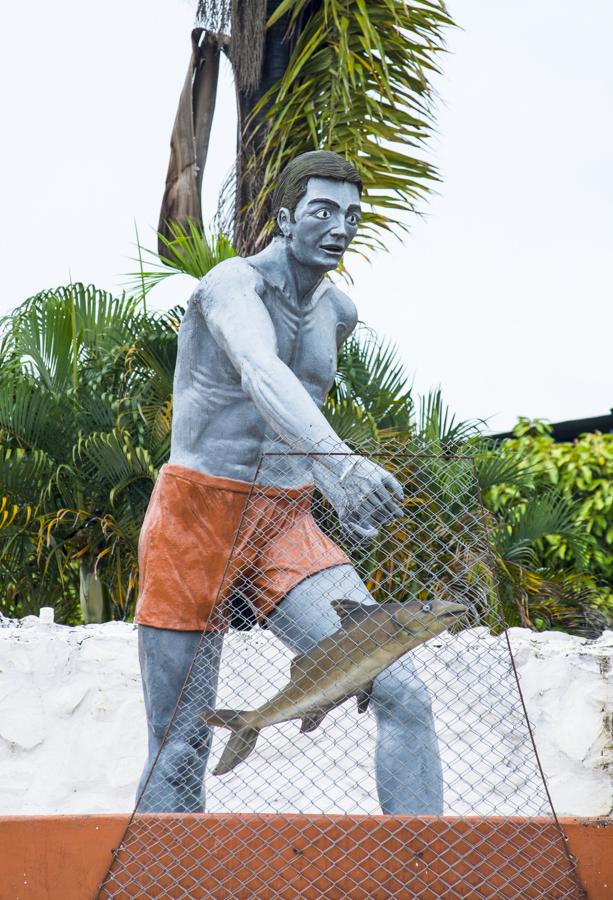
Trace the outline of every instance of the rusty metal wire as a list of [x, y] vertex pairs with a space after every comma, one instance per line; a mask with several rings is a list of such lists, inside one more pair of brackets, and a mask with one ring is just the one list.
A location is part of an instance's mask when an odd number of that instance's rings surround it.
[[[495, 565], [472, 460], [465, 456], [416, 453], [401, 444], [382, 447], [372, 458], [399, 479], [404, 487], [403, 516], [381, 530], [373, 544], [356, 544], [346, 538], [329, 503], [315, 491], [308, 502], [288, 485], [288, 456], [306, 457], [289, 451], [266, 454], [247, 493], [217, 596], [216, 617], [239, 626], [238, 617], [251, 619], [282, 569], [293, 572], [304, 555], [304, 527], [316, 526], [344, 551], [376, 602], [449, 600], [462, 603], [468, 611], [461, 625], [432, 637], [407, 654], [432, 706], [438, 747], [421, 747], [423, 777], [442, 767], [444, 805], [441, 819], [418, 807], [424, 788], [414, 771], [414, 798], [382, 819], [372, 759], [385, 760], [385, 748], [375, 749], [378, 715], [358, 713], [352, 699], [332, 710], [313, 733], [301, 733], [295, 720], [262, 728], [254, 753], [225, 776], [211, 774], [230, 732], [214, 727], [202, 826], [186, 812], [202, 810], [203, 790], [199, 778], [182, 810], [169, 810], [150, 788], [156, 767], [174, 765], [172, 777], [185, 784], [191, 777], [184, 757], [170, 754], [180, 721], [194, 712], [194, 698], [210, 696], [215, 674], [206, 660], [207, 635], [202, 636], [157, 758], [100, 891], [100, 898], [163, 897], [424, 897], [578, 898], [581, 890], [549, 797], [527, 717], [497, 594]], [[254, 710], [285, 686], [293, 653], [264, 626], [245, 631], [230, 629], [225, 635], [215, 707]], [[318, 569], [329, 569], [330, 601], [344, 589], [342, 570], [323, 549]], [[270, 862], [257, 856], [264, 844], [295, 875], [270, 886]], [[290, 850], [280, 839], [300, 813]], [[261, 481], [289, 486], [275, 495]], [[342, 861], [359, 857], [365, 864], [353, 868]], [[329, 833], [339, 834], [337, 843], [318, 840]]]

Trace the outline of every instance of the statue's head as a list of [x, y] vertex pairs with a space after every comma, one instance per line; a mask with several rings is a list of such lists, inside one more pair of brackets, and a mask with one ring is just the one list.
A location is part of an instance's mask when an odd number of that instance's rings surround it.
[[275, 234], [286, 237], [289, 250], [299, 263], [325, 271], [335, 269], [357, 231], [361, 213], [360, 200], [362, 181], [355, 167], [342, 157], [329, 151], [313, 151], [299, 155], [288, 164], [281, 174], [272, 198], [272, 206], [275, 219]]

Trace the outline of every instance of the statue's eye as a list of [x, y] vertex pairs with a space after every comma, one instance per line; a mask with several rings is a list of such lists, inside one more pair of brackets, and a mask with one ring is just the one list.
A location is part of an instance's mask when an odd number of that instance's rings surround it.
[[347, 221], [351, 226], [356, 227], [358, 226], [360, 218], [359, 218], [358, 214], [354, 213], [352, 213], [347, 216]]
[[327, 219], [331, 216], [330, 210], [326, 208], [323, 208], [318, 210], [315, 214], [316, 217], [320, 219]]

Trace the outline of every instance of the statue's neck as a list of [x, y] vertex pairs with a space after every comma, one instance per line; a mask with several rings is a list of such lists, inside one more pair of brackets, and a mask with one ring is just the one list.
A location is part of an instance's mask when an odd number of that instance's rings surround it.
[[315, 289], [321, 282], [325, 273], [318, 268], [304, 265], [297, 260], [292, 253], [285, 238], [276, 236], [262, 251], [251, 258], [254, 264], [291, 295], [300, 303], [309, 299]]

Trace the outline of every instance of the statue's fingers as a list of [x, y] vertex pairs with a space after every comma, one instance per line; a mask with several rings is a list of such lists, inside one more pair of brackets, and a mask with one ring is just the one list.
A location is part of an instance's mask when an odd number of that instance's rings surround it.
[[392, 502], [390, 506], [389, 497], [385, 491], [378, 491], [374, 488], [372, 492], [363, 499], [358, 507], [353, 510], [356, 519], [361, 520], [368, 520], [379, 525], [384, 524], [394, 518], [394, 512], [395, 506]]
[[372, 524], [369, 524], [365, 521], [363, 516], [358, 517], [355, 513], [345, 518], [342, 523], [342, 528], [351, 540], [360, 543], [375, 540], [379, 529]]
[[403, 510], [394, 500], [384, 485], [382, 484], [378, 486], [375, 494], [377, 501], [379, 507], [384, 510], [387, 515], [389, 520], [403, 515]]
[[370, 527], [355, 525], [355, 524], [350, 527], [349, 536], [354, 542], [359, 544], [364, 543], [368, 543], [372, 541], [377, 537], [378, 529], [373, 526], [368, 526]]
[[394, 476], [389, 473], [386, 473], [382, 480], [383, 485], [400, 503], [404, 498], [404, 491], [401, 484]]

